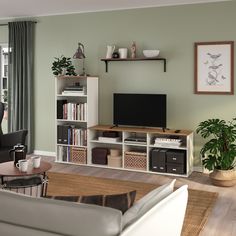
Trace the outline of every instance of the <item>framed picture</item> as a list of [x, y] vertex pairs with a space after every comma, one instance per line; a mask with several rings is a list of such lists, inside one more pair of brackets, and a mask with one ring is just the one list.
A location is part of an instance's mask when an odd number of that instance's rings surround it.
[[234, 94], [234, 41], [225, 41], [223, 42], [201, 42], [195, 43], [195, 71], [194, 75], [195, 85], [195, 94]]

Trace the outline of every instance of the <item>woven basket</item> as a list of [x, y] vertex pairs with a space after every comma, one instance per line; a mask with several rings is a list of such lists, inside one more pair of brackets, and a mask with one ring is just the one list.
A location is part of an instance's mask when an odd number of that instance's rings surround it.
[[141, 170], [147, 170], [147, 157], [146, 153], [140, 152], [125, 152], [124, 161], [124, 168], [130, 169]]
[[79, 164], [86, 164], [87, 162], [87, 150], [86, 148], [78, 147], [72, 147], [71, 150], [71, 162]]

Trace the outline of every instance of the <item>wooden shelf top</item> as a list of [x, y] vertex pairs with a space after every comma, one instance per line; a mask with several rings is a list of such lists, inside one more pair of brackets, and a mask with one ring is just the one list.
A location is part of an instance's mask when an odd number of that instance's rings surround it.
[[121, 132], [123, 131], [128, 132], [145, 133], [149, 133], [167, 135], [174, 135], [185, 136], [189, 135], [194, 132], [190, 130], [182, 130], [178, 133], [174, 133], [176, 129], [166, 129], [164, 133], [161, 128], [147, 128], [127, 127], [107, 125], [98, 125], [88, 128], [92, 130], [103, 131], [116, 131]]

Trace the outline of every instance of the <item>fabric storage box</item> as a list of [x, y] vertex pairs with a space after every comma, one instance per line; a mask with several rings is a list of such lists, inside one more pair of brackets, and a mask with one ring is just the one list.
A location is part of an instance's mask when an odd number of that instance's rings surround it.
[[122, 156], [116, 156], [108, 155], [108, 166], [113, 167], [121, 168], [122, 166]]
[[95, 164], [107, 165], [107, 156], [109, 152], [107, 148], [97, 147], [96, 147], [92, 149], [92, 163]]
[[185, 168], [185, 166], [181, 164], [176, 164], [172, 163], [174, 164], [167, 164], [167, 173], [180, 174], [184, 174], [186, 173]]
[[110, 155], [113, 156], [120, 156], [121, 154], [121, 150], [119, 149], [110, 149]]
[[166, 155], [167, 149], [152, 149], [150, 153], [150, 170], [156, 172], [166, 172]]
[[168, 150], [166, 153], [166, 162], [170, 163], [183, 164], [185, 163], [186, 155], [186, 151], [182, 150]]
[[125, 151], [124, 162], [124, 168], [130, 169], [143, 170], [147, 170], [147, 157], [146, 153], [142, 152], [133, 152], [127, 151], [126, 153]]
[[86, 164], [87, 162], [87, 149], [82, 147], [71, 147], [71, 162], [79, 164]]

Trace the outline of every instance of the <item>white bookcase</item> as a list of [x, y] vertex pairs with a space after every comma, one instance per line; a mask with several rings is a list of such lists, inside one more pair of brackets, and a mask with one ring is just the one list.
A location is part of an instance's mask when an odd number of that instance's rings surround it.
[[[55, 78], [55, 106], [56, 110], [55, 114], [56, 124], [56, 161], [59, 162], [68, 163], [87, 164], [88, 140], [88, 127], [96, 125], [98, 122], [98, 77], [65, 76], [60, 76]], [[76, 92], [78, 93], [71, 92], [63, 93], [66, 87], [78, 85], [79, 82], [79, 86], [84, 87], [83, 92]], [[63, 105], [58, 105], [58, 101], [60, 101], [67, 105], [63, 109]], [[60, 113], [60, 117], [58, 117], [58, 113]]]
[[[105, 168], [112, 168], [124, 170], [137, 171], [151, 173], [156, 174], [160, 174], [176, 176], [187, 177], [192, 173], [193, 169], [193, 132], [189, 130], [182, 130], [178, 133], [175, 133], [175, 130], [167, 130], [163, 133], [162, 129], [148, 128], [119, 127], [112, 127], [112, 125], [97, 125], [88, 129], [89, 133], [88, 165]], [[150, 168], [150, 154], [153, 149], [166, 149], [184, 153], [185, 157], [183, 165], [184, 165], [184, 170], [182, 174], [174, 173], [175, 168], [171, 168], [173, 169], [172, 173], [164, 172], [166, 173], [152, 171]], [[122, 167], [117, 168], [105, 165], [92, 164], [92, 148], [98, 147], [112, 149], [119, 149], [121, 154], [122, 162]], [[125, 158], [127, 152], [140, 152], [145, 155], [145, 160], [146, 162], [145, 169], [142, 170], [135, 168], [135, 164], [132, 168], [125, 166]], [[174, 138], [178, 137], [182, 141], [180, 146], [174, 146], [168, 145], [164, 143], [160, 145], [154, 143], [155, 137], [162, 138]], [[99, 140], [99, 137], [101, 137], [104, 131], [114, 131], [118, 132], [120, 138], [116, 141], [112, 140]], [[127, 137], [128, 138], [132, 136], [139, 138], [145, 138], [146, 142], [142, 143], [136, 142], [126, 142]]]

